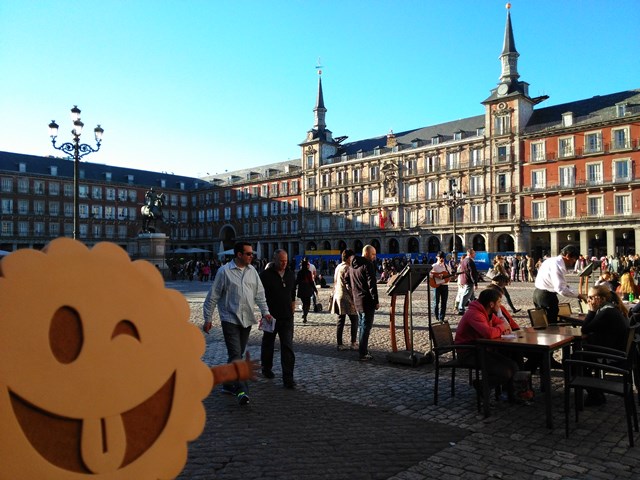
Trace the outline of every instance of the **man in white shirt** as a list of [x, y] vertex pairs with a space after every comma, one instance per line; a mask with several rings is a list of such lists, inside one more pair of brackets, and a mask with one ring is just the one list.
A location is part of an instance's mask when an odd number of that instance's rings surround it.
[[[217, 305], [228, 355], [229, 363], [242, 358], [246, 348], [252, 326], [257, 323], [254, 307], [257, 305], [263, 317], [268, 321], [272, 320], [268, 307], [262, 282], [256, 270], [251, 264], [254, 256], [252, 245], [246, 242], [237, 242], [234, 246], [234, 252], [235, 258], [220, 268], [216, 274], [213, 284], [203, 304], [204, 325], [203, 329], [207, 334], [212, 327], [212, 314]], [[236, 382], [223, 385], [223, 392], [236, 395], [239, 403], [243, 405], [249, 403], [248, 389], [245, 382]]]
[[535, 289], [533, 295], [533, 302], [536, 308], [544, 308], [547, 314], [548, 323], [553, 324], [558, 322], [558, 293], [569, 298], [578, 298], [586, 303], [587, 298], [586, 295], [578, 293], [567, 285], [565, 278], [568, 270], [573, 268], [580, 255], [578, 249], [572, 245], [568, 245], [563, 248], [558, 256], [546, 259], [541, 265], [535, 280]]
[[441, 322], [444, 322], [446, 313], [448, 294], [448, 285], [450, 278], [452, 275], [445, 261], [446, 255], [442, 250], [436, 256], [436, 261], [433, 265], [429, 275], [433, 279], [430, 283], [431, 287], [435, 286], [432, 291], [433, 299], [433, 310], [435, 318]]

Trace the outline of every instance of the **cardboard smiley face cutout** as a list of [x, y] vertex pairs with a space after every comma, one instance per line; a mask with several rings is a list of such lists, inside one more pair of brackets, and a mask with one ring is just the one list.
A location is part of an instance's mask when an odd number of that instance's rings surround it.
[[83, 243], [61, 237], [50, 243], [44, 251], [22, 250], [5, 257], [0, 266], [0, 478], [23, 479], [155, 479], [176, 477], [186, 463], [187, 441], [197, 438], [204, 426], [205, 413], [202, 401], [212, 389], [213, 381], [211, 370], [200, 359], [206, 346], [201, 334], [189, 321], [189, 305], [180, 293], [166, 288], [157, 269], [146, 261], [131, 262], [126, 252], [114, 244], [102, 243], [89, 250]]

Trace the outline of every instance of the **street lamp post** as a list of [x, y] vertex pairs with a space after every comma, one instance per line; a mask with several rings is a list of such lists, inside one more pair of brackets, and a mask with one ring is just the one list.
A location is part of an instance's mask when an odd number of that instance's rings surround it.
[[104, 131], [99, 124], [94, 130], [96, 145], [95, 149], [88, 145], [80, 143], [80, 138], [84, 124], [80, 119], [81, 110], [75, 105], [71, 110], [71, 117], [74, 127], [71, 132], [73, 136], [73, 141], [64, 143], [59, 146], [55, 145], [59, 127], [54, 120], [49, 124], [50, 135], [54, 149], [60, 150], [69, 155], [73, 155], [74, 161], [74, 205], [73, 228], [73, 238], [76, 239], [78, 234], [79, 214], [79, 162], [81, 158], [100, 149], [102, 138]]
[[450, 184], [451, 190], [448, 192], [444, 192], [443, 196], [445, 204], [450, 208], [453, 208], [453, 229], [452, 252], [453, 261], [457, 264], [456, 239], [457, 241], [457, 212], [459, 207], [463, 206], [466, 202], [466, 193], [460, 189], [455, 181]]

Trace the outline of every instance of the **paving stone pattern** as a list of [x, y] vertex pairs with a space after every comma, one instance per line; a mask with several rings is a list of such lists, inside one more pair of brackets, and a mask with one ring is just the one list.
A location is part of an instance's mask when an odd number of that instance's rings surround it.
[[[388, 363], [385, 356], [390, 350], [389, 334], [389, 298], [384, 285], [379, 285], [383, 303], [376, 317], [369, 345], [376, 361], [369, 363], [359, 362], [354, 351], [336, 351], [335, 316], [328, 313], [309, 313], [309, 322], [303, 325], [300, 312], [296, 316], [295, 337], [297, 390], [283, 389], [278, 350], [274, 362], [275, 380], [260, 377], [250, 385], [251, 404], [243, 407], [216, 387], [205, 401], [208, 422], [202, 435], [189, 446], [189, 459], [179, 479], [363, 479], [421, 480], [426, 479], [640, 479], [640, 446], [629, 447], [621, 399], [610, 396], [605, 406], [584, 408], [577, 425], [571, 415], [569, 439], [565, 438], [561, 372], [554, 372], [553, 387], [554, 430], [546, 429], [543, 400], [534, 377], [537, 394], [532, 403], [513, 405], [502, 399], [492, 401], [491, 417], [485, 419], [477, 410], [475, 396], [462, 371], [456, 383], [456, 397], [450, 397], [448, 371], [441, 380], [439, 406], [433, 406], [433, 365], [414, 367]], [[421, 285], [413, 295], [414, 346], [417, 352], [429, 352], [426, 286]], [[183, 292], [191, 307], [191, 322], [202, 325], [202, 302], [210, 284], [195, 282], [168, 282], [167, 286]], [[203, 360], [210, 365], [226, 363], [226, 351], [217, 319], [209, 335], [204, 335], [208, 346]], [[522, 311], [514, 317], [522, 326], [530, 325], [525, 309], [532, 308], [532, 283], [513, 283], [509, 288], [513, 301]], [[248, 350], [253, 358], [259, 358], [261, 331], [252, 330]], [[448, 319], [454, 328], [459, 320], [452, 307], [457, 288], [451, 283]], [[320, 290], [321, 301], [326, 306], [331, 289]], [[402, 332], [397, 332], [399, 347], [404, 348]], [[348, 344], [348, 319], [344, 337]]]

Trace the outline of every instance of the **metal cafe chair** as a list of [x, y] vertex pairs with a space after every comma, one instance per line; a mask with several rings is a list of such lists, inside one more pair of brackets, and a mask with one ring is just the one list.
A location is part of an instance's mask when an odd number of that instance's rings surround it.
[[[446, 368], [451, 369], [451, 396], [455, 397], [455, 377], [456, 369], [467, 369], [469, 372], [469, 383], [472, 383], [472, 372], [475, 371], [476, 380], [479, 381], [479, 362], [474, 362], [476, 366], [471, 366], [462, 363], [457, 354], [457, 350], [465, 350], [472, 351], [477, 361], [477, 347], [474, 345], [455, 345], [453, 335], [449, 322], [442, 322], [444, 323], [435, 324], [430, 327], [430, 333], [433, 344], [433, 351], [435, 358], [434, 405], [438, 405], [438, 394], [440, 373], [440, 369]], [[478, 392], [476, 392], [477, 404], [478, 410], [480, 410], [480, 398]]]
[[559, 307], [558, 315], [566, 315], [568, 316], [572, 314], [572, 309], [570, 303], [559, 303], [558, 307]]
[[548, 321], [545, 309], [539, 308], [535, 308], [533, 309], [528, 309], [528, 315], [531, 322], [532, 327], [537, 328], [546, 328], [548, 325]]

